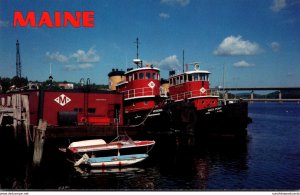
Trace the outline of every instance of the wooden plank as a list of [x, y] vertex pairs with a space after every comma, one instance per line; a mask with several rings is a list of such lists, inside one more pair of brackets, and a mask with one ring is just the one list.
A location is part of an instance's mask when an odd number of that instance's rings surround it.
[[23, 95], [21, 96], [22, 102], [22, 106], [25, 110], [25, 112], [21, 114], [24, 116], [22, 117], [23, 121], [23, 125], [25, 130], [26, 135], [26, 139], [27, 147], [29, 147], [30, 141], [30, 140], [33, 141], [32, 136], [30, 134], [30, 117], [29, 102], [28, 97], [27, 95]]
[[40, 119], [39, 122], [38, 127], [34, 129], [35, 131], [34, 151], [33, 156], [33, 161], [34, 165], [39, 165], [42, 159], [43, 152], [43, 148], [45, 139], [45, 134], [47, 127], [47, 121]]
[[5, 113], [0, 113], [0, 126], [2, 126], [2, 122], [4, 114]]

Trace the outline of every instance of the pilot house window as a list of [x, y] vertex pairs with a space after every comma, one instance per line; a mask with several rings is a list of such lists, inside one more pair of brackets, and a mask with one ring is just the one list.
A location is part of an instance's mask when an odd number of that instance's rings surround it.
[[146, 79], [150, 79], [150, 72], [146, 72]]
[[192, 81], [192, 75], [190, 73], [188, 76], [188, 81]]
[[194, 81], [198, 81], [198, 74], [193, 74], [194, 80]]
[[176, 79], [176, 84], [180, 84], [180, 78], [178, 76]]
[[144, 79], [144, 73], [139, 73], [139, 79]]
[[157, 74], [156, 73], [152, 73], [152, 77], [153, 79], [157, 79]]

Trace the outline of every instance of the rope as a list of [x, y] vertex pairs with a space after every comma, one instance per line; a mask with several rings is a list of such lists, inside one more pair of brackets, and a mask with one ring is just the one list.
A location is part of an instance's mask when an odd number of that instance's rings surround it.
[[153, 107], [148, 114], [147, 114], [142, 122], [136, 125], [129, 125], [129, 127], [137, 127], [143, 124], [147, 119], [152, 111], [153, 111], [154, 107]]
[[146, 151], [147, 155], [153, 148], [155, 144], [153, 144], [150, 149], [149, 151], [147, 146], [147, 153]]

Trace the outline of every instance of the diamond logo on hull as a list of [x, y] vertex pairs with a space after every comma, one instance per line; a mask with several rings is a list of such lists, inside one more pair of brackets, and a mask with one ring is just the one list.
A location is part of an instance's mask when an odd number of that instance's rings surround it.
[[61, 95], [54, 99], [54, 101], [61, 105], [62, 106], [64, 106], [70, 102], [72, 100], [70, 98], [63, 94], [61, 94]]
[[153, 89], [155, 87], [155, 83], [152, 81], [150, 82], [149, 82], [148, 86]]
[[202, 87], [200, 90], [201, 93], [205, 93], [206, 91], [206, 89]]

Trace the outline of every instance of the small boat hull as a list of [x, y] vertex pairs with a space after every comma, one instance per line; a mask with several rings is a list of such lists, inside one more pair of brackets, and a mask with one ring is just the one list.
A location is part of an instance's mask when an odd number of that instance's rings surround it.
[[146, 154], [134, 154], [130, 155], [113, 156], [105, 157], [101, 157], [89, 158], [86, 163], [88, 165], [92, 167], [119, 167], [132, 165], [142, 161], [146, 159], [149, 156]]
[[70, 161], [77, 162], [85, 153], [90, 158], [95, 157], [100, 158], [111, 157], [116, 155], [123, 156], [135, 154], [146, 154], [154, 147], [155, 141], [148, 140], [138, 141], [133, 141], [130, 137], [126, 136], [119, 136], [109, 143], [107, 143], [103, 140], [99, 139], [100, 140], [85, 140], [76, 142], [72, 142], [66, 150], [67, 156]]

